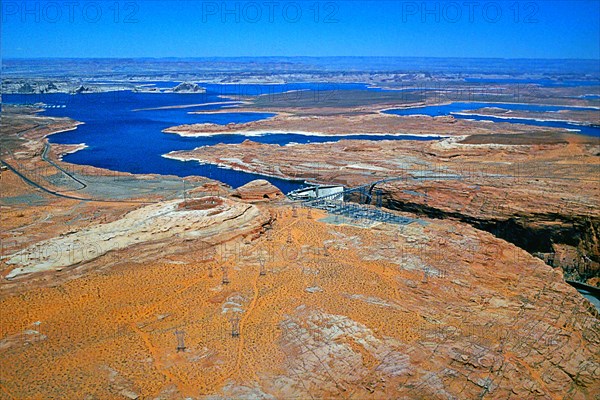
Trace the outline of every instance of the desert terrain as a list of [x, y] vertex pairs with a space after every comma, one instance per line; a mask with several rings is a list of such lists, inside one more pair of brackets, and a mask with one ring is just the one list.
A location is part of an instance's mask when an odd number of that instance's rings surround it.
[[[600, 396], [600, 330], [598, 310], [564, 280], [599, 285], [599, 139], [552, 128], [458, 120], [452, 117], [398, 116], [381, 112], [399, 105], [397, 97], [386, 95], [377, 99], [352, 97], [352, 105], [336, 101], [320, 108], [256, 97], [236, 110], [275, 112], [276, 117], [243, 124], [174, 126], [163, 134], [195, 135], [248, 132], [378, 133], [441, 136], [435, 141], [349, 141], [287, 145], [263, 144], [249, 140], [170, 153], [167, 157], [211, 163], [268, 176], [356, 187], [393, 177], [370, 187], [372, 196], [363, 209], [382, 207], [408, 222], [398, 225], [330, 213], [290, 200], [269, 182], [258, 180], [236, 190], [209, 178], [131, 174], [66, 163], [61, 157], [78, 146], [48, 145], [47, 135], [76, 127], [79, 121], [42, 116], [34, 107], [3, 107], [2, 128], [0, 306], [0, 399], [31, 398], [133, 399], [320, 398], [375, 399], [592, 399]], [[568, 118], [597, 124], [597, 114], [570, 114]], [[431, 98], [404, 99], [400, 105], [430, 104]]]

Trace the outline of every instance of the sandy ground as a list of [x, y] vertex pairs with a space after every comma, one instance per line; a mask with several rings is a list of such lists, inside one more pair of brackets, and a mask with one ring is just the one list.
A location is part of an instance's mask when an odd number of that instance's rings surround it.
[[[437, 395], [442, 391], [461, 398], [471, 398], [489, 390], [495, 396], [506, 397], [512, 390], [526, 398], [536, 393], [559, 399], [568, 389], [589, 397], [598, 393], [594, 385], [598, 348], [597, 321], [582, 298], [562, 280], [561, 274], [513, 246], [461, 224], [423, 219], [401, 229], [383, 224], [373, 229], [318, 221], [325, 215], [314, 211], [258, 206], [275, 219], [270, 230], [210, 247], [202, 239], [140, 243], [90, 261], [96, 266], [79, 279], [4, 296], [0, 302], [3, 329], [0, 353], [3, 364], [2, 385], [4, 393], [19, 397], [58, 396], [101, 398], [120, 396], [127, 390], [145, 398], [177, 398], [210, 395], [228, 397], [250, 392], [273, 398], [340, 397], [374, 397]], [[177, 352], [176, 329], [184, 332], [184, 352]], [[231, 337], [232, 320], [239, 318], [239, 336]], [[160, 256], [165, 246], [180, 247], [176, 252]], [[229, 284], [222, 284], [225, 273]]]

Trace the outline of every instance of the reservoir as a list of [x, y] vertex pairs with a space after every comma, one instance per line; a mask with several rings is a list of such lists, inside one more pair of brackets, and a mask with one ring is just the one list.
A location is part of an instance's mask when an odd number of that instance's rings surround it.
[[[567, 129], [582, 134], [591, 136], [600, 137], [600, 127], [594, 126], [577, 124], [573, 122], [563, 121], [545, 121], [529, 118], [521, 118], [499, 117], [485, 115], [469, 114], [462, 114], [463, 112], [477, 110], [483, 108], [499, 108], [504, 110], [517, 111], [542, 112], [557, 112], [561, 110], [584, 111], [591, 111], [600, 112], [598, 108], [562, 106], [555, 106], [515, 103], [494, 103], [468, 102], [454, 102], [450, 104], [387, 110], [385, 112], [389, 114], [404, 116], [416, 115], [443, 116], [451, 115], [457, 119], [461, 119], [481, 121], [487, 121], [497, 123], [510, 123]], [[555, 119], [560, 119], [559, 113]]]
[[[121, 91], [72, 95], [60, 93], [52, 94], [4, 94], [4, 102], [11, 104], [44, 104], [44, 115], [69, 118], [83, 122], [76, 130], [54, 134], [49, 137], [49, 143], [70, 144], [86, 143], [87, 148], [64, 156], [65, 161], [76, 164], [93, 166], [122, 172], [173, 175], [182, 177], [194, 175], [203, 176], [221, 181], [235, 188], [257, 179], [267, 179], [285, 193], [303, 187], [303, 182], [285, 180], [191, 161], [185, 162], [161, 157], [169, 152], [219, 144], [238, 144], [247, 139], [262, 143], [285, 145], [293, 143], [319, 143], [350, 139], [381, 140], [438, 140], [438, 137], [379, 135], [342, 135], [330, 136], [295, 134], [267, 134], [259, 136], [249, 136], [229, 134], [200, 137], [185, 137], [161, 132], [167, 128], [183, 124], [210, 123], [222, 125], [255, 121], [273, 117], [273, 113], [247, 112], [237, 112], [231, 106], [237, 94], [265, 94], [298, 90], [310, 91], [331, 89], [342, 90], [368, 89], [366, 84], [336, 84], [332, 86], [321, 84], [288, 84], [284, 85], [207, 85], [207, 93], [189, 94]], [[194, 114], [189, 112], [227, 110], [229, 112]], [[302, 92], [291, 92], [289, 96], [300, 96]], [[186, 106], [181, 108], [162, 108], [160, 107]]]
[[[372, 90], [365, 84], [341, 84], [299, 83], [278, 85], [240, 84], [203, 84], [207, 89], [206, 93], [188, 94], [121, 91], [72, 95], [59, 93], [53, 94], [9, 94], [3, 96], [6, 103], [21, 104], [45, 104], [45, 115], [71, 118], [85, 123], [75, 130], [56, 134], [49, 137], [50, 143], [71, 144], [86, 143], [87, 148], [64, 156], [64, 160], [75, 164], [88, 165], [122, 172], [173, 175], [182, 177], [194, 175], [216, 179], [235, 188], [259, 178], [267, 179], [285, 193], [303, 187], [303, 182], [283, 180], [191, 161], [185, 162], [161, 157], [169, 152], [219, 144], [237, 144], [249, 139], [256, 142], [279, 145], [332, 142], [345, 139], [366, 140], [436, 140], [440, 137], [377, 135], [344, 135], [328, 136], [287, 133], [276, 133], [250, 137], [236, 134], [190, 137], [162, 133], [164, 129], [182, 124], [209, 123], [223, 125], [231, 123], [243, 123], [274, 117], [273, 113], [253, 112], [236, 112], [235, 108], [237, 95], [264, 95], [287, 92], [290, 96], [311, 96], [313, 92], [324, 90]], [[458, 103], [405, 109], [388, 110], [387, 113], [399, 115], [453, 115], [458, 118], [498, 122], [511, 122], [532, 125], [576, 129], [583, 134], [600, 136], [600, 128], [558, 121], [539, 121], [531, 119], [510, 119], [472, 115], [460, 115], [461, 111], [490, 107], [539, 112], [550, 112], [583, 108], [523, 104], [476, 103]], [[170, 82], [148, 84], [160, 88], [171, 87], [176, 83]], [[189, 113], [202, 110], [209, 113], [197, 114]], [[210, 113], [220, 109], [228, 112]]]

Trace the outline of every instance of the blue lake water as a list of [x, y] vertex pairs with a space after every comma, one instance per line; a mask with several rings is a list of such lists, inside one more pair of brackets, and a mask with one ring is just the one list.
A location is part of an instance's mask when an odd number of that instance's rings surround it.
[[[404, 116], [413, 115], [426, 115], [430, 116], [453, 115], [455, 118], [482, 121], [489, 121], [499, 123], [515, 123], [539, 126], [577, 130], [579, 133], [591, 136], [600, 137], [600, 127], [590, 126], [561, 121], [540, 121], [533, 119], [509, 118], [499, 118], [490, 116], [476, 115], [462, 115], [456, 113], [475, 110], [486, 107], [493, 107], [507, 110], [539, 112], [556, 112], [562, 110], [580, 110], [600, 112], [600, 110], [594, 108], [562, 106], [553, 106], [543, 105], [507, 103], [474, 103], [455, 102], [444, 105], [438, 105], [400, 109], [387, 110], [386, 113]], [[562, 118], [558, 114], [557, 119]]]
[[[221, 168], [214, 165], [202, 165], [195, 161], [183, 162], [162, 157], [166, 153], [222, 143], [233, 144], [240, 143], [248, 138], [255, 142], [284, 145], [291, 143], [329, 142], [346, 139], [381, 140], [436, 140], [436, 137], [378, 135], [324, 136], [293, 134], [271, 134], [249, 137], [242, 135], [220, 135], [192, 138], [162, 132], [165, 128], [183, 124], [204, 123], [225, 124], [250, 122], [272, 117], [272, 113], [236, 112], [236, 108], [228, 108], [226, 113], [189, 114], [193, 111], [223, 110], [232, 105], [228, 102], [237, 95], [250, 95], [286, 92], [292, 90], [307, 91], [294, 94], [312, 95], [319, 90], [370, 90], [366, 84], [337, 84], [300, 83], [276, 85], [231, 85], [201, 84], [207, 88], [207, 93], [191, 94], [163, 93], [138, 93], [126, 91], [73, 95], [63, 94], [19, 95], [3, 95], [3, 101], [7, 103], [26, 104], [44, 103], [48, 106], [44, 112], [48, 116], [69, 117], [85, 123], [75, 130], [52, 135], [49, 139], [51, 143], [72, 144], [85, 143], [89, 148], [64, 156], [65, 161], [133, 173], [152, 173], [182, 176], [197, 175], [217, 179], [236, 188], [254, 179], [266, 178], [286, 193], [302, 186], [302, 182], [289, 181]], [[393, 114], [402, 115], [425, 114], [434, 116], [487, 107], [499, 107], [513, 110], [552, 111], [578, 108], [521, 104], [469, 103], [454, 103], [447, 105], [387, 111]], [[564, 127], [568, 129], [579, 129], [582, 133], [600, 136], [597, 128], [580, 126], [561, 122], [545, 122], [515, 119], [501, 119], [490, 117], [454, 115], [458, 118], [522, 123], [534, 125]], [[159, 107], [193, 105], [193, 107], [162, 109], [150, 109]], [[164, 87], [174, 87], [178, 82], [170, 82]]]
[[[225, 124], [255, 121], [275, 116], [270, 113], [245, 113], [232, 111], [224, 113], [190, 114], [190, 111], [223, 109], [229, 99], [220, 97], [225, 93], [240, 93], [233, 85], [219, 85], [224, 87], [210, 88], [207, 93], [195, 94], [157, 93], [137, 93], [126, 91], [72, 95], [64, 94], [20, 95], [4, 95], [3, 102], [17, 104], [33, 104], [41, 102], [47, 105], [44, 115], [72, 118], [85, 123], [75, 130], [56, 134], [49, 137], [50, 143], [73, 144], [85, 143], [89, 148], [64, 156], [65, 161], [77, 164], [88, 165], [120, 171], [135, 173], [152, 173], [181, 176], [197, 175], [217, 179], [234, 187], [238, 187], [252, 180], [260, 178], [268, 179], [285, 193], [303, 186], [302, 182], [295, 182], [222, 168], [208, 164], [203, 165], [195, 161], [184, 162], [162, 157], [162, 155], [177, 150], [189, 150], [202, 146], [214, 145], [220, 143], [240, 143], [249, 138], [242, 135], [220, 135], [192, 138], [161, 132], [166, 128], [182, 124], [203, 123]], [[249, 137], [255, 142], [285, 145], [291, 143], [327, 142], [347, 139], [388, 140], [392, 139], [433, 140], [438, 137], [396, 136], [387, 135], [323, 136], [292, 134], [269, 134]], [[206, 103], [225, 103], [182, 108], [133, 111], [140, 109]], [[271, 86], [262, 90], [290, 90], [287, 84], [276, 88], [270, 87], [276, 85], [262, 85]], [[250, 85], [242, 90], [256, 93], [260, 88]], [[297, 84], [303, 87], [311, 85]]]

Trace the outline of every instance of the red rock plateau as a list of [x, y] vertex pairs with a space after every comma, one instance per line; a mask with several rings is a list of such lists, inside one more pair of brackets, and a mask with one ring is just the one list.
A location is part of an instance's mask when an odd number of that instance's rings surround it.
[[[302, 179], [316, 182], [354, 187], [392, 178], [390, 182], [382, 182], [370, 188], [373, 205], [378, 191], [385, 207], [437, 218], [453, 218], [491, 232], [547, 260], [551, 259], [553, 265], [563, 267], [571, 278], [595, 281], [600, 269], [600, 213], [598, 208], [600, 165], [600, 145], [598, 139], [554, 131], [534, 131], [527, 133], [477, 133], [451, 137], [437, 141], [343, 141], [287, 146], [264, 144], [247, 141], [238, 145], [220, 145], [170, 153], [170, 157], [185, 160], [197, 160], [255, 173], [264, 173], [286, 179]], [[574, 260], [563, 260], [555, 254], [563, 244], [575, 255]], [[409, 124], [416, 118], [408, 116]]]
[[388, 211], [409, 218], [409, 225], [366, 222], [294, 205], [271, 186], [258, 180], [234, 191], [217, 182], [202, 178], [186, 178], [187, 195], [183, 197], [180, 177], [140, 176], [72, 166], [59, 160], [64, 149], [54, 147], [45, 155], [43, 135], [73, 125], [73, 121], [45, 119], [27, 111], [3, 112], [3, 160], [10, 167], [1, 174], [0, 216], [2, 247], [0, 295], [0, 398], [136, 399], [323, 398], [368, 399], [587, 399], [600, 398], [600, 329], [597, 310], [565, 281], [564, 271], [540, 258], [586, 254], [588, 270], [597, 262], [598, 141], [559, 133], [492, 132], [476, 126], [460, 136], [464, 122], [425, 121], [455, 128], [455, 137], [435, 142], [391, 141], [280, 146], [251, 143], [215, 146], [178, 153], [177, 157], [199, 159], [253, 172], [355, 186], [391, 176], [402, 178], [376, 186]]

